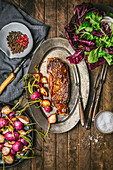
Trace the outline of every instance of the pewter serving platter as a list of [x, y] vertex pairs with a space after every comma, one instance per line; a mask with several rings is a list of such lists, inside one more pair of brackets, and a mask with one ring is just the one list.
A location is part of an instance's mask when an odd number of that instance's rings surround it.
[[[58, 118], [56, 123], [51, 125], [50, 132], [55, 133], [63, 133], [70, 130], [71, 129], [77, 124], [80, 118], [79, 117], [78, 98], [78, 91], [77, 89], [74, 69], [75, 65], [71, 64], [70, 63], [70, 62], [66, 60], [66, 56], [67, 57], [71, 55], [75, 52], [67, 40], [63, 38], [54, 38], [46, 40], [44, 43], [41, 44], [41, 45], [35, 53], [30, 65], [28, 73], [35, 73], [34, 65], [39, 64], [40, 71], [44, 76], [48, 76], [47, 73], [47, 59], [50, 58], [54, 58], [54, 57], [62, 59], [67, 64], [69, 68], [70, 80], [71, 85], [70, 86], [70, 99], [68, 104], [69, 110], [69, 114], [68, 116], [62, 115], [58, 115]], [[87, 66], [84, 60], [78, 65], [77, 66], [79, 71], [81, 83], [81, 90], [83, 101], [83, 105], [85, 110], [87, 104], [89, 93], [89, 76]], [[41, 108], [36, 108], [35, 106], [31, 105], [30, 108], [35, 120], [43, 129], [47, 130], [48, 124], [47, 118], [50, 114], [55, 113], [56, 109], [54, 107], [52, 111], [53, 112], [48, 113], [44, 112], [45, 111]], [[27, 95], [29, 95], [28, 91], [27, 90]], [[50, 99], [50, 95], [48, 98]], [[46, 85], [47, 87], [49, 86], [47, 85]]]

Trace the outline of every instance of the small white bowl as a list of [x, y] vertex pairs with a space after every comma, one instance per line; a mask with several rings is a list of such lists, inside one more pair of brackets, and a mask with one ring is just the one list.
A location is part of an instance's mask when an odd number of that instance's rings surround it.
[[113, 113], [110, 111], [109, 111], [105, 110], [107, 111], [102, 111], [98, 113], [97, 114], [95, 117], [94, 123], [97, 130], [102, 133], [105, 134], [109, 134], [113, 133]]
[[[0, 49], [10, 58], [18, 58], [25, 57], [31, 50], [33, 46], [33, 39], [30, 31], [29, 30], [24, 24], [16, 22], [12, 22], [12, 23], [6, 25], [1, 29], [0, 34]], [[12, 53], [9, 47], [8, 46], [7, 37], [11, 31], [17, 31], [15, 32], [19, 31], [23, 33], [21, 34], [26, 34], [29, 40], [28, 46], [27, 47], [24, 51], [19, 53], [13, 54]]]

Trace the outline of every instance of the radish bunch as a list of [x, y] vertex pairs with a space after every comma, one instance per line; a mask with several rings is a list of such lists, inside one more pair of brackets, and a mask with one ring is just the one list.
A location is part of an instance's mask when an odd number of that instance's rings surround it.
[[[30, 92], [30, 98], [34, 101], [29, 103], [31, 104], [40, 103], [39, 107], [40, 105], [43, 109], [44, 107], [45, 112], [49, 112], [48, 113], [52, 111], [52, 107], [51, 102], [49, 99], [43, 99], [43, 96], [47, 97], [48, 95], [48, 88], [43, 86], [45, 85], [43, 84], [47, 84], [48, 82], [47, 77], [42, 75], [43, 74], [39, 72], [39, 69], [37, 69], [37, 65], [34, 67], [36, 71], [36, 73], [32, 74], [27, 74], [24, 78], [23, 76], [23, 81], [25, 81], [29, 79], [27, 89], [28, 87], [29, 94]], [[48, 128], [46, 133], [45, 136], [46, 137], [49, 131], [50, 127], [50, 125], [56, 123], [57, 119], [56, 112], [55, 114], [51, 114], [48, 118]]]
[[31, 144], [32, 142], [28, 135], [29, 132], [24, 130], [25, 126], [29, 124], [30, 121], [29, 120], [26, 116], [22, 115], [18, 115], [15, 110], [15, 112], [13, 111], [12, 113], [12, 109], [8, 106], [4, 106], [1, 110], [1, 115], [2, 117], [0, 119], [0, 152], [2, 152], [2, 156], [4, 160], [7, 164], [13, 164], [15, 159], [15, 156], [20, 155], [20, 153], [25, 153], [32, 144]]
[[40, 73], [38, 69], [35, 66], [36, 71], [37, 72], [33, 74], [29, 77], [31, 78], [28, 83], [28, 90], [30, 94], [30, 96], [33, 101], [34, 104], [35, 102], [40, 103], [40, 106], [44, 108], [45, 112], [51, 112], [52, 108], [51, 103], [49, 99], [43, 99], [43, 96], [48, 97], [48, 89], [47, 87], [43, 87], [45, 86], [43, 85], [48, 83], [47, 77], [42, 75], [42, 73]]

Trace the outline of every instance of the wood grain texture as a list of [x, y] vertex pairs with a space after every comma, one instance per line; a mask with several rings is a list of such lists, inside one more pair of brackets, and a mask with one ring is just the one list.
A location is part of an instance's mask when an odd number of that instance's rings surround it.
[[[68, 154], [67, 149], [68, 143], [67, 145], [68, 141], [68, 134], [66, 133], [62, 133], [64, 134], [57, 134], [56, 137], [57, 141], [56, 142], [56, 168], [57, 170], [61, 169], [63, 170], [67, 170], [68, 166], [67, 165]], [[65, 37], [64, 27], [67, 23], [68, 21], [67, 14], [67, 10], [68, 4], [66, 0], [57, 0], [57, 37]]]
[[[44, 170], [48, 170], [50, 169], [55, 170], [56, 168], [56, 135], [54, 134], [49, 133], [46, 139], [46, 142], [44, 144], [44, 156], [43, 154], [44, 158], [42, 159], [44, 159], [43, 168]], [[56, 27], [57, 23], [57, 1], [55, 0], [46, 0], [45, 3], [45, 23], [49, 25], [50, 27], [50, 31], [48, 37], [49, 38], [56, 37], [57, 35], [57, 25]]]
[[[78, 164], [79, 160], [79, 126], [77, 123], [77, 126], [70, 131], [68, 133], [68, 169], [71, 170], [79, 170], [79, 162]], [[68, 0], [68, 23], [69, 23], [74, 13], [74, 9], [76, 4], [75, 0]]]

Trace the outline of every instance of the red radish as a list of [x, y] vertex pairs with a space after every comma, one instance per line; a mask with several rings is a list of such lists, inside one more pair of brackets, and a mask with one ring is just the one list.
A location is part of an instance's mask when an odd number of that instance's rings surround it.
[[36, 91], [32, 94], [31, 95], [31, 99], [33, 100], [37, 100], [35, 99], [40, 98], [40, 93]]
[[24, 130], [20, 130], [17, 132], [21, 135], [26, 135], [26, 132]]
[[48, 91], [47, 87], [41, 87], [39, 90], [39, 92], [43, 95], [47, 97], [48, 95]]
[[15, 155], [16, 152], [12, 149], [11, 149], [10, 153], [13, 155]]
[[14, 125], [17, 130], [22, 130], [23, 126], [23, 123], [20, 121], [16, 121], [15, 120]]
[[40, 73], [36, 73], [33, 75], [37, 78], [41, 78], [42, 76], [42, 74]]
[[55, 123], [57, 119], [56, 116], [56, 114], [51, 114], [48, 118], [48, 123], [49, 121], [48, 126], [48, 128], [46, 133], [45, 136], [46, 137], [49, 131], [50, 127], [50, 125]]
[[19, 141], [25, 146], [27, 146], [28, 143], [22, 138], [20, 138]]
[[[13, 136], [13, 133], [12, 132], [8, 132], [4, 135], [6, 140], [13, 141], [13, 140], [17, 140], [19, 138], [19, 133], [18, 132], [14, 132], [14, 136]], [[16, 136], [14, 137], [14, 136]]]
[[44, 107], [42, 108], [47, 107], [51, 106], [51, 102], [47, 99], [45, 99], [41, 102], [41, 106]]
[[3, 145], [4, 144], [0, 144], [0, 151], [2, 151]]
[[10, 155], [4, 156], [5, 163], [6, 162], [8, 164], [13, 164], [14, 160], [14, 156], [12, 154], [8, 154]]
[[[2, 133], [4, 134], [6, 134], [7, 132], [11, 132], [14, 129], [13, 126], [11, 124], [9, 124], [9, 126], [6, 128], [6, 130], [3, 131]], [[10, 123], [10, 122], [9, 122]]]
[[[6, 147], [12, 148], [12, 144], [10, 144], [7, 142], [5, 142], [4, 145]], [[15, 141], [14, 142], [15, 144]]]
[[3, 143], [4, 143], [5, 139], [5, 138], [1, 133], [0, 136], [0, 144]]
[[18, 118], [22, 123], [26, 125], [29, 124], [29, 120], [26, 116], [22, 115], [21, 114]]
[[56, 114], [52, 114], [48, 117], [48, 121], [50, 124], [54, 124], [56, 122], [57, 118], [56, 119]]
[[5, 125], [7, 125], [9, 121], [3, 117], [1, 118], [0, 119], [0, 128], [1, 128]]
[[46, 76], [42, 76], [41, 79], [41, 83], [46, 84], [47, 84], [48, 80], [47, 82], [47, 77]]
[[11, 112], [11, 114], [10, 112], [8, 116], [10, 119], [13, 118], [15, 113], [14, 112]]
[[10, 148], [6, 147], [3, 147], [2, 150], [2, 154], [4, 155], [8, 155], [10, 152]]
[[44, 107], [44, 110], [49, 113], [50, 111], [51, 113], [52, 107], [48, 106], [50, 107]]
[[20, 141], [16, 141], [13, 145], [13, 150], [16, 152], [18, 152], [22, 150], [22, 143]]
[[14, 117], [10, 119], [12, 120], [10, 121], [14, 122], [18, 119], [15, 117]]
[[4, 106], [1, 111], [3, 114], [7, 114], [7, 115], [11, 112], [11, 108], [8, 106]]
[[39, 85], [40, 87], [44, 85], [40, 82], [39, 83], [37, 82], [36, 84], [38, 89]]

